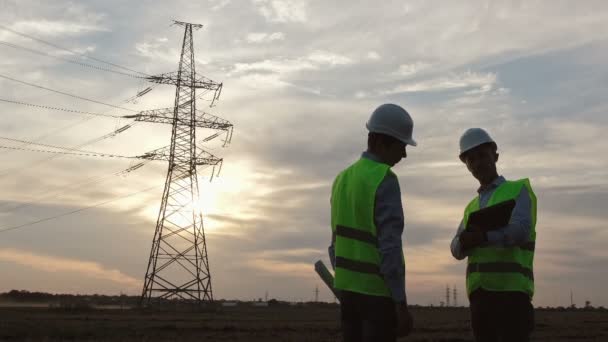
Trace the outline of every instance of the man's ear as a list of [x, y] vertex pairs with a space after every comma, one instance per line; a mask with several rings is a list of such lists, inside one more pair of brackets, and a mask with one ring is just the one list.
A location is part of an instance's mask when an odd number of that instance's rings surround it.
[[498, 162], [499, 157], [499, 153], [495, 153], [495, 162]]

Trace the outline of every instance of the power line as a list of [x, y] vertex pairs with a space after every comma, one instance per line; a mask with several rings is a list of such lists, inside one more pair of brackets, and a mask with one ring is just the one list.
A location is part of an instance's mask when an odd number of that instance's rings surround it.
[[[40, 108], [46, 108], [50, 109], [68, 111], [77, 113], [78, 112], [86, 115], [90, 115], [89, 117], [67, 125], [59, 128], [43, 135], [32, 140], [36, 141], [45, 138], [54, 134], [61, 131], [66, 130], [73, 127], [84, 123], [92, 119], [96, 116], [104, 116], [108, 117], [112, 115], [101, 113], [93, 113], [89, 112], [72, 110], [59, 107], [54, 107], [37, 105], [26, 103], [20, 101], [6, 100], [0, 99], [0, 101], [30, 106]], [[149, 93], [158, 85], [156, 84], [139, 92], [134, 96], [127, 99], [122, 102], [128, 103]], [[42, 162], [56, 158], [58, 156], [55, 156], [48, 159], [43, 160]], [[12, 151], [5, 151], [0, 154], [10, 153]], [[114, 116], [117, 118], [123, 118], [123, 116]], [[84, 144], [89, 144], [93, 142], [89, 142]], [[134, 126], [137, 122], [131, 125]], [[81, 145], [75, 148], [83, 146]], [[5, 174], [0, 174], [1, 176]], [[111, 109], [107, 111], [111, 111]]]
[[19, 83], [45, 90], [57, 93], [63, 95], [94, 103], [103, 105], [118, 109], [124, 110], [132, 112], [139, 112], [134, 110], [110, 104], [95, 100], [64, 92], [56, 90], [24, 81], [18, 80], [14, 78], [4, 75], [0, 74], [0, 78], [7, 79]]
[[4, 140], [9, 141], [20, 143], [27, 145], [32, 145], [50, 148], [61, 150], [78, 153], [97, 153], [95, 152], [87, 151], [83, 150], [79, 150], [72, 148], [65, 147], [54, 145], [48, 144], [38, 143], [31, 141], [22, 140], [13, 138], [4, 137], [0, 136], [0, 140]]
[[131, 97], [124, 101], [126, 103], [138, 103], [136, 102], [137, 98], [138, 98], [142, 97], [147, 94], [159, 85], [160, 84], [153, 84], [153, 85], [146, 88], [140, 91], [135, 95]]
[[[129, 128], [133, 127], [139, 122], [135, 122], [130, 124], [123, 126], [122, 127], [102, 136], [95, 138], [75, 146], [67, 148], [62, 147], [62, 149], [72, 152], [75, 151], [88, 153], [88, 151], [78, 151], [78, 149], [84, 146], [90, 145], [106, 139], [111, 138], [125, 131]], [[22, 170], [23, 168], [30, 167], [41, 164], [59, 157], [70, 154], [71, 153], [55, 153], [59, 151], [51, 151], [48, 153], [54, 153], [55, 155], [45, 159], [38, 160], [28, 164], [17, 167], [13, 167], [0, 170], [0, 177], [5, 176], [11, 173], [16, 170]], [[32, 141], [23, 141], [23, 145], [19, 147], [15, 147], [5, 148], [5, 150], [18, 150], [29, 151], [24, 147], [29, 145]], [[36, 152], [48, 152], [45, 150], [38, 150], [33, 151]], [[97, 152], [93, 152], [93, 154], [97, 154]], [[88, 121], [91, 118], [87, 118]]]
[[[50, 188], [35, 198], [35, 200], [39, 200], [48, 198], [62, 196], [65, 192], [60, 191], [63, 190], [70, 189], [76, 187], [82, 187], [83, 185], [87, 185], [99, 183], [107, 179], [117, 176], [125, 175], [135, 171], [139, 169], [149, 162], [151, 161], [146, 159], [144, 161], [136, 163], [125, 169], [106, 175], [100, 175], [87, 178], [80, 182], [73, 182], [69, 183], [65, 186], [55, 187], [56, 192], [52, 193], [51, 192]], [[11, 212], [21, 208], [33, 205], [35, 203], [32, 199], [35, 197], [31, 197], [29, 202], [22, 203], [16, 206], [9, 209], [9, 211], [3, 211], [6, 212]], [[6, 204], [0, 204], [0, 207], [7, 205]], [[202, 171], [210, 166], [203, 168], [202, 167]], [[49, 196], [45, 196], [50, 193], [51, 193]], [[212, 178], [214, 173], [212, 172]]]
[[92, 157], [105, 157], [109, 158], [132, 159], [140, 159], [137, 157], [132, 157], [119, 155], [99, 153], [95, 152], [77, 152], [61, 151], [57, 151], [37, 149], [24, 148], [20, 147], [4, 146], [0, 145], [0, 149], [4, 149], [24, 151], [35, 152], [56, 154], [67, 155], [72, 155]]
[[[123, 132], [137, 124], [137, 122], [130, 124], [128, 124], [112, 132], [100, 137], [91, 140], [75, 147], [71, 147], [71, 148], [53, 145], [36, 143], [35, 142], [11, 138], [1, 137], [0, 138], [5, 140], [22, 143], [26, 146], [31, 145], [35, 145], [50, 148], [59, 149], [60, 151], [37, 149], [32, 149], [23, 147], [7, 146], [0, 146], [2, 149], [26, 151], [35, 152], [48, 153], [60, 155], [75, 155], [93, 157], [106, 157], [115, 158], [138, 159], [143, 159], [138, 157], [132, 157], [82, 150], [78, 150], [78, 148], [87, 145], [112, 137]], [[31, 164], [25, 166], [32, 166], [47, 161], [53, 157], [48, 159], [39, 161]], [[3, 176], [7, 174], [12, 170], [19, 169], [19, 168], [4, 169], [9, 172], [2, 173], [0, 176]]]
[[[127, 125], [126, 125], [100, 137], [87, 141], [79, 145], [69, 148], [70, 151], [76, 150], [84, 146], [96, 143], [105, 139], [113, 137], [123, 132], [139, 123], [140, 122], [133, 122]], [[52, 160], [61, 156], [62, 154], [55, 153], [55, 155], [48, 158], [36, 161], [33, 162], [20, 167], [7, 168], [3, 170], [0, 170], [0, 177], [10, 174], [13, 170], [17, 170], [21, 169], [25, 167], [29, 167], [43, 163]], [[89, 117], [84, 120], [78, 123], [69, 125], [63, 128], [53, 131], [53, 133], [66, 129], [94, 118], [94, 116]], [[29, 145], [30, 141], [24, 141], [24, 145], [20, 146], [23, 148]], [[4, 150], [17, 150], [13, 148], [6, 149]], [[38, 150], [34, 152], [42, 152], [44, 151]], [[40, 138], [35, 140], [42, 139]], [[45, 135], [48, 136], [49, 134]]]
[[[128, 128], [133, 127], [140, 122], [133, 122], [102, 136], [90, 140], [75, 146], [69, 148], [70, 151], [79, 149], [84, 146], [90, 145], [108, 138], [111, 138], [123, 132]], [[17, 167], [8, 168], [0, 171], [0, 177], [5, 176], [15, 171], [21, 171], [28, 167], [34, 166], [62, 157], [66, 153], [60, 154], [56, 153], [48, 158], [41, 159], [28, 164]], [[32, 140], [36, 141], [52, 135], [58, 132], [63, 131], [91, 120], [96, 116], [89, 116], [83, 120], [64, 126], [34, 139]], [[139, 92], [134, 96], [123, 101], [126, 103], [147, 94], [158, 85], [154, 85]], [[80, 112], [88, 115], [96, 114], [99, 116], [106, 116], [109, 114], [101, 113]], [[13, 102], [21, 104], [26, 104], [22, 102], [8, 100], [9, 102]], [[30, 141], [24, 143], [21, 147], [29, 146], [28, 145]], [[8, 152], [13, 152], [15, 149], [3, 149]], [[119, 120], [119, 123], [122, 116], [116, 116]], [[50, 107], [53, 109], [64, 109], [62, 108], [56, 108]], [[37, 104], [32, 106], [40, 107]]]
[[138, 122], [132, 122], [132, 123], [122, 126], [107, 134], [94, 139], [92, 139], [72, 148], [73, 149], [77, 149], [84, 146], [93, 144], [106, 139], [115, 137], [117, 135], [122, 133], [138, 124]]
[[[50, 189], [36, 196], [30, 197], [27, 202], [23, 202], [14, 207], [10, 208], [3, 212], [13, 212], [19, 209], [30, 206], [36, 203], [36, 201], [55, 197], [59, 197], [67, 192], [62, 190], [72, 189], [75, 187], [81, 187], [85, 185], [89, 185], [99, 183], [116, 176], [126, 175], [127, 174], [137, 170], [150, 161], [143, 161], [122, 170], [105, 175], [99, 175], [87, 178], [79, 182], [70, 182], [64, 186], [54, 187], [54, 192]], [[0, 203], [0, 207], [4, 206]]]
[[101, 71], [109, 72], [117, 74], [134, 78], [139, 78], [143, 79], [146, 77], [137, 75], [131, 74], [126, 73], [110, 69], [81, 62], [57, 56], [41, 51], [33, 49], [10, 43], [4, 41], [0, 41], [0, 45], [2, 45], [17, 49], [20, 49], [32, 53], [56, 59], [83, 67], [85, 67]]
[[[23, 151], [46, 153], [61, 155], [74, 155], [92, 157], [102, 157], [111, 158], [132, 159], [155, 160], [167, 160], [168, 156], [164, 155], [161, 149], [153, 151], [159, 153], [148, 153], [136, 156], [127, 156], [105, 153], [83, 150], [79, 150], [77, 148], [71, 148], [54, 145], [37, 143], [29, 141], [5, 137], [0, 137], [0, 140], [4, 140], [22, 143], [26, 145], [34, 145], [43, 147], [56, 149], [57, 150], [39, 149], [0, 145], [0, 149], [16, 150]], [[110, 133], [95, 139], [88, 143], [93, 143], [121, 133], [134, 126], [136, 123], [126, 125]], [[208, 153], [204, 152], [211, 157], [202, 158], [199, 165], [210, 163], [211, 158], [216, 163], [208, 164], [210, 165], [217, 165], [217, 161], [221, 161]], [[0, 176], [5, 175], [8, 173], [0, 174]]]
[[98, 113], [90, 112], [71, 109], [59, 107], [55, 107], [44, 105], [40, 105], [23, 102], [19, 101], [0, 98], [1, 102], [9, 103], [44, 109], [60, 111], [71, 113], [83, 114], [93, 116], [97, 116], [113, 118], [122, 118], [125, 117], [121, 115], [117, 115]]
[[[71, 122], [67, 125], [56, 129], [46, 133], [42, 135], [32, 139], [34, 141], [38, 141], [53, 135], [59, 132], [66, 130], [84, 123], [91, 120], [91, 119], [95, 118], [94, 116], [91, 116], [83, 118], [73, 122]], [[0, 155], [4, 155], [12, 152], [13, 151], [9, 151], [5, 150], [5, 151], [0, 152]], [[22, 145], [22, 147], [26, 146], [28, 145]]]
[[[0, 140], [4, 140], [24, 144], [21, 146], [6, 146], [0, 145], [0, 149], [24, 151], [45, 153], [49, 153], [59, 155], [74, 155], [92, 157], [105, 157], [116, 158], [139, 159], [147, 159], [140, 156], [125, 156], [78, 149], [80, 147], [92, 144], [108, 138], [113, 137], [135, 126], [139, 122], [133, 122], [135, 123], [125, 125], [108, 134], [91, 140], [75, 147], [65, 147], [51, 144], [39, 143], [32, 141], [0, 136]], [[14, 168], [4, 169], [9, 172], [0, 173], [0, 177], [8, 174], [13, 170], [18, 170], [28, 166], [33, 166], [30, 164], [25, 166]], [[31, 145], [54, 149], [56, 150], [36, 149], [23, 147]], [[220, 135], [218, 134], [214, 134], [200, 141], [205, 142]], [[45, 158], [45, 160], [34, 162], [34, 165], [50, 160]]]
[[[114, 70], [77, 61], [57, 56], [38, 50], [3, 41], [0, 41], [0, 44], [10, 47], [27, 51], [33, 53], [46, 56], [82, 66], [104, 71], [112, 72], [137, 78], [143, 80], [149, 75], [98, 59], [80, 53], [83, 57], [95, 60], [143, 75], [143, 77], [125, 73]], [[113, 117], [120, 117], [120, 116], [73, 110], [64, 108], [38, 105], [5, 99], [0, 99], [0, 101], [16, 104], [45, 109], [57, 110], [66, 112], [86, 114], [87, 115]], [[68, 51], [69, 53], [78, 55], [78, 53], [63, 47], [23, 33], [13, 30], [2, 25], [0, 25], [1, 28], [19, 35], [45, 44], [63, 50]], [[59, 93], [63, 95], [70, 96], [88, 101], [90, 100], [82, 97], [57, 91], [18, 80], [5, 76], [5, 78], [28, 85]], [[156, 85], [145, 89], [126, 101], [127, 103], [150, 92]], [[123, 108], [121, 107], [106, 104], [99, 101], [92, 100], [94, 103], [98, 103], [116, 108]], [[47, 136], [57, 131], [54, 131], [42, 137]], [[79, 123], [68, 126], [71, 127]], [[128, 110], [134, 112], [133, 110]]]
[[[145, 192], [152, 190], [156, 188], [160, 188], [159, 184], [151, 187], [121, 196], [116, 197], [110, 200], [105, 201], [89, 206], [70, 211], [68, 212], [53, 216], [44, 218], [26, 223], [13, 226], [0, 226], [0, 233], [5, 233], [5, 232], [22, 228], [51, 220], [70, 215], [90, 209], [98, 207], [121, 199], [126, 198]], [[202, 167], [201, 171], [207, 168], [211, 166], [207, 166], [203, 168]]]
[[13, 33], [20, 36], [27, 38], [58, 49], [69, 52], [69, 53], [82, 56], [89, 59], [102, 63], [110, 65], [121, 69], [136, 73], [147, 77], [151, 75], [125, 67], [90, 56], [83, 53], [79, 53], [64, 47], [58, 45], [24, 33], [19, 32], [5, 26], [1, 25], [0, 24], [0, 28]]
[[152, 190], [152, 189], [161, 187], [158, 185], [157, 185], [135, 192], [122, 196], [109, 200], [98, 203], [97, 204], [77, 209], [72, 211], [49, 217], [33, 221], [27, 223], [14, 226], [6, 227], [0, 227], [0, 233], [4, 233], [8, 231], [14, 230], [33, 225], [43, 222], [74, 214], [80, 212], [90, 209], [98, 207], [115, 201], [121, 199], [133, 196], [137, 194]]

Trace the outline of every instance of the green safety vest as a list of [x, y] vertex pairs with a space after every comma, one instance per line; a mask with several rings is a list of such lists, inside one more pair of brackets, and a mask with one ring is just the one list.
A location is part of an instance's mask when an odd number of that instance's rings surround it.
[[341, 290], [345, 290], [368, 295], [390, 297], [390, 292], [380, 272], [380, 266], [381, 258], [378, 246], [377, 231], [374, 218], [375, 198], [377, 189], [387, 174], [392, 173], [389, 165], [373, 161], [366, 158], [362, 158], [338, 175], [332, 187], [331, 208], [331, 221], [332, 231], [335, 235], [335, 270], [334, 287]]
[[[534, 291], [533, 263], [535, 246], [536, 234], [535, 230], [536, 222], [537, 204], [536, 197], [527, 178], [515, 181], [505, 181], [495, 190], [486, 206], [491, 206], [509, 200], [517, 198], [523, 186], [526, 186], [531, 202], [531, 225], [528, 243], [518, 246], [502, 248], [498, 247], [475, 247], [468, 259], [466, 283], [467, 283], [467, 291], [469, 295], [479, 287], [489, 291], [515, 291], [527, 293], [532, 298]], [[464, 213], [463, 224], [466, 228], [469, 215], [479, 209], [479, 197], [475, 197], [467, 206]]]

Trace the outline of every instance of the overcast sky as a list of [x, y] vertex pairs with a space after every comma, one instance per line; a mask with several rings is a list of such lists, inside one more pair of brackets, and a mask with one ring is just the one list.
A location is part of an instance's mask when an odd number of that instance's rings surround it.
[[[318, 285], [323, 300], [333, 300], [314, 272], [312, 264], [319, 258], [328, 263], [330, 185], [337, 173], [357, 159], [366, 146], [365, 122], [375, 107], [386, 102], [399, 103], [412, 114], [418, 147], [408, 149], [408, 158], [393, 168], [401, 183], [406, 220], [404, 239], [408, 300], [415, 304], [439, 304], [447, 285], [460, 289], [460, 304], [465, 304], [465, 262], [454, 261], [448, 249], [467, 202], [476, 194], [477, 184], [457, 158], [459, 136], [469, 127], [487, 128], [500, 147], [499, 173], [510, 179], [529, 177], [538, 198], [535, 306], [569, 305], [571, 288], [578, 306], [589, 300], [595, 305], [607, 306], [608, 180], [606, 93], [608, 81], [608, 5], [603, 1], [298, 1], [294, 0], [124, 1], [0, 1], [0, 25], [149, 74], [176, 71], [184, 29], [170, 25], [174, 19], [205, 25], [193, 36], [198, 73], [225, 84], [220, 103], [207, 111], [235, 123], [233, 142], [224, 149], [219, 138], [204, 147], [225, 160], [221, 175], [209, 183], [210, 169], [199, 171], [214, 297], [251, 299], [265, 296], [286, 300], [311, 300]], [[0, 230], [98, 204], [95, 208], [0, 234], [0, 291], [19, 289], [67, 293], [140, 294], [146, 268], [167, 165], [154, 161], [133, 172], [115, 175], [135, 164], [130, 160], [62, 156], [0, 149]], [[137, 78], [90, 69], [0, 43], [0, 75], [6, 76], [138, 111], [173, 106], [174, 88], [160, 85], [135, 103], [123, 102], [149, 86]], [[130, 120], [96, 117], [0, 102], [0, 136], [68, 147], [77, 146], [129, 124]], [[140, 123], [123, 133], [81, 149], [135, 156], [169, 144], [169, 126]], [[133, 113], [83, 101], [0, 78], [0, 99], [117, 115]], [[0, 29], [0, 41], [75, 60], [67, 53]], [[0, 146], [21, 146], [15, 142], [0, 140]]]

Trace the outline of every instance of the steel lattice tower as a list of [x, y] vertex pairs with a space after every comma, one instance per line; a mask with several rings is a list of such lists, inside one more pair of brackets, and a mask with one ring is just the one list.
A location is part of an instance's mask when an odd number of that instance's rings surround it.
[[[203, 216], [199, 207], [199, 189], [197, 175], [197, 165], [206, 165], [221, 166], [222, 160], [197, 147], [196, 128], [203, 128], [226, 131], [226, 142], [230, 141], [232, 134], [232, 123], [196, 109], [197, 91], [213, 93], [212, 105], [221, 93], [222, 84], [196, 75], [192, 30], [203, 27], [200, 25], [175, 21], [176, 24], [185, 28], [178, 71], [149, 77], [148, 81], [176, 86], [174, 107], [140, 112], [132, 117], [139, 121], [172, 124], [171, 145], [145, 154], [145, 158], [153, 160], [166, 160], [169, 164], [141, 298], [141, 305], [149, 305], [155, 299], [176, 299], [199, 303], [213, 300], [209, 262], [203, 222]], [[215, 134], [202, 141], [207, 141], [219, 135]]]

